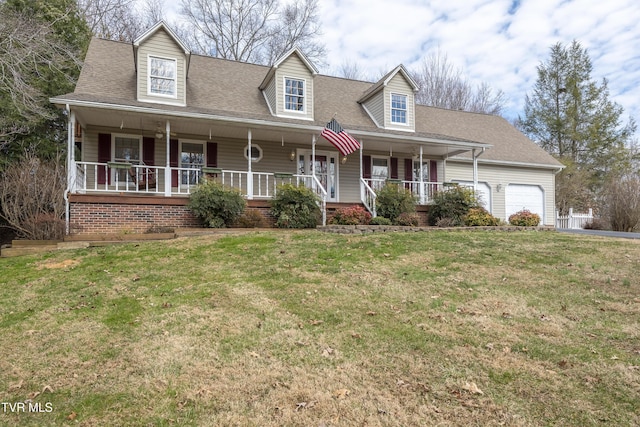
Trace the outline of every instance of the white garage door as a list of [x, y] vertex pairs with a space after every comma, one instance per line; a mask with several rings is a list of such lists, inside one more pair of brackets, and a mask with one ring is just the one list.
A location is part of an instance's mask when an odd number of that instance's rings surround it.
[[528, 210], [539, 215], [541, 219], [541, 223], [544, 223], [544, 195], [541, 187], [533, 185], [509, 184], [506, 189], [505, 197], [506, 199], [506, 219], [508, 220], [509, 216], [524, 209]]
[[[481, 203], [484, 208], [491, 213], [492, 212], [491, 193], [491, 189], [489, 185], [485, 182], [478, 182], [477, 187], [477, 193], [481, 200]], [[473, 188], [473, 182], [468, 181], [452, 180], [462, 186]]]

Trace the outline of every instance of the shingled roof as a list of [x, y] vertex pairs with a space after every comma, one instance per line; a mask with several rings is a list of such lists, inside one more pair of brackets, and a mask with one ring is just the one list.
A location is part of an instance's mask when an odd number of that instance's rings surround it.
[[[364, 110], [358, 100], [375, 89], [375, 83], [359, 81], [322, 75], [314, 76], [314, 100], [315, 122], [273, 116], [259, 88], [271, 67], [191, 54], [187, 84], [187, 107], [153, 104], [153, 108], [174, 112], [208, 114], [230, 117], [323, 126], [335, 113], [342, 126], [357, 135], [358, 131], [374, 133], [382, 135], [389, 134], [457, 141], [475, 142], [492, 146], [479, 159], [500, 162], [538, 165], [558, 169], [561, 164], [517, 130], [502, 117], [416, 105], [416, 133], [379, 129]], [[80, 101], [144, 108], [150, 105], [136, 100], [136, 74], [132, 44], [93, 38], [90, 45], [80, 77], [73, 93], [57, 97], [55, 102]]]

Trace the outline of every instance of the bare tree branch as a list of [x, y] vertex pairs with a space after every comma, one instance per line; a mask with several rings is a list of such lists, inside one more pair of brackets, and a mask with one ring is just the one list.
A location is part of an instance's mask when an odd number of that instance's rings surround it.
[[294, 46], [299, 46], [309, 58], [317, 62], [323, 62], [325, 53], [324, 46], [317, 41], [320, 31], [318, 16], [317, 0], [297, 0], [282, 6], [278, 0], [182, 0], [181, 14], [189, 24], [190, 28], [180, 27], [180, 35], [188, 33], [187, 39], [194, 50], [201, 53], [238, 61], [267, 64], [273, 63], [276, 59]]

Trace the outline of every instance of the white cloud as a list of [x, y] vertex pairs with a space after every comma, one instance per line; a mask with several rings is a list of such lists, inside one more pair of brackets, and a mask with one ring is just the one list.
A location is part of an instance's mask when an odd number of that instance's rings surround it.
[[399, 0], [393, 2], [378, 0], [319, 0], [324, 42], [329, 52], [327, 73], [336, 70], [345, 62], [356, 63], [372, 77], [377, 77], [401, 63], [409, 67], [415, 66], [427, 55], [439, 49], [474, 82], [486, 81], [495, 90], [503, 90], [508, 98], [506, 115], [513, 118], [522, 113], [526, 93], [531, 91], [537, 76], [536, 67], [548, 58], [550, 46], [558, 42], [569, 43], [576, 38], [587, 49], [593, 63], [592, 79], [608, 78], [612, 98], [625, 108], [625, 116], [631, 115], [640, 119], [640, 55], [636, 53], [640, 42], [640, 4], [635, 0]]

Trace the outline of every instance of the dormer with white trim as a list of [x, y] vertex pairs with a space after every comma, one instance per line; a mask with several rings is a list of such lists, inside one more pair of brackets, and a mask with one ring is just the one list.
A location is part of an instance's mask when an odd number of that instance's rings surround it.
[[274, 63], [265, 77], [259, 88], [263, 94], [273, 116], [310, 120], [314, 119], [313, 99], [314, 93], [313, 81], [318, 72], [314, 66], [298, 48], [294, 47]]
[[133, 42], [137, 77], [137, 101], [145, 102], [186, 106], [186, 83], [190, 51], [186, 46], [162, 20], [157, 23]]
[[419, 88], [403, 65], [399, 65], [370, 88], [363, 95], [358, 101], [376, 125], [380, 128], [413, 132], [415, 131], [415, 93]]

